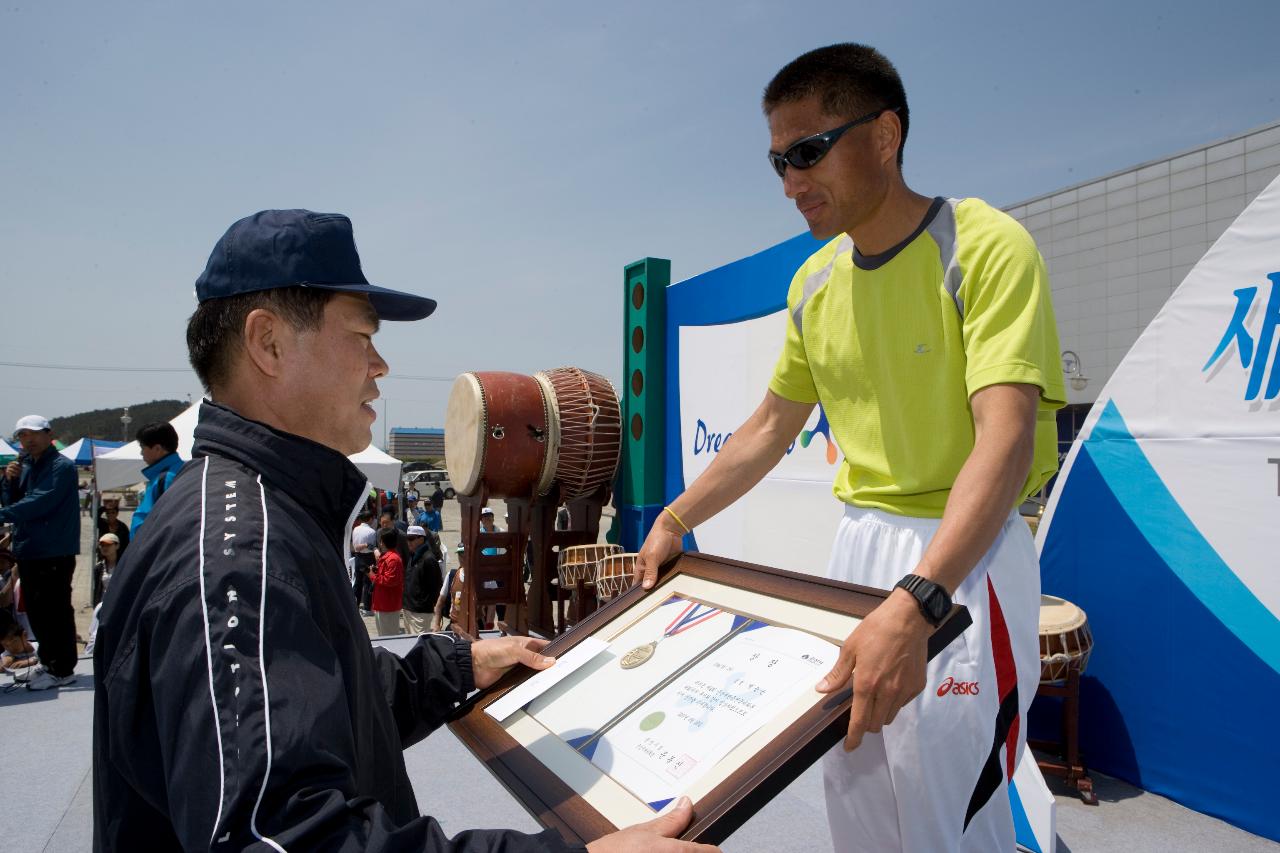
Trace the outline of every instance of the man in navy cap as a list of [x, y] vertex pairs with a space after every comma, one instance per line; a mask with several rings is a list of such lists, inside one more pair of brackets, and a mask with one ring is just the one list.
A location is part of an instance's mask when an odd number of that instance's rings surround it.
[[[351, 523], [366, 500], [366, 479], [346, 457], [370, 445], [378, 378], [389, 370], [372, 341], [381, 320], [418, 320], [433, 312], [435, 301], [370, 285], [362, 272], [348, 218], [292, 209], [262, 212], [235, 223], [218, 243], [195, 287], [200, 303], [187, 326], [190, 360], [211, 396], [201, 407], [192, 454], [117, 569], [104, 602], [95, 652], [95, 849], [450, 850], [558, 851], [571, 849], [553, 829], [534, 836], [495, 830], [466, 831], [449, 840], [435, 820], [420, 816], [401, 752], [442, 723], [471, 689], [488, 687], [516, 663], [543, 670], [555, 661], [538, 653], [544, 642], [517, 636], [469, 643], [444, 634], [425, 634], [403, 658], [371, 646], [352, 597], [348, 568]], [[668, 815], [593, 843], [592, 850], [696, 850], [674, 839], [692, 816], [687, 801]]]

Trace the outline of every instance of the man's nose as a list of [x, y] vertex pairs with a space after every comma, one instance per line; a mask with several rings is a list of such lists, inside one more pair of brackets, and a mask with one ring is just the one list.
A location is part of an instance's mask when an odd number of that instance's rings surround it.
[[370, 373], [375, 379], [389, 374], [389, 366], [375, 347], [371, 346], [370, 351]]
[[784, 192], [787, 198], [794, 199], [801, 193], [808, 189], [809, 184], [803, 170], [794, 167], [788, 164], [783, 174], [782, 179]]

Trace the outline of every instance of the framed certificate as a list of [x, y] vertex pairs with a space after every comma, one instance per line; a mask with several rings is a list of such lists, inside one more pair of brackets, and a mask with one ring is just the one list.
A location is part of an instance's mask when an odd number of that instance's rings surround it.
[[[835, 662], [843, 640], [889, 593], [702, 554], [685, 553], [664, 564], [653, 590], [632, 588], [549, 645], [545, 653], [557, 656], [557, 665], [540, 673], [518, 668], [464, 705], [450, 728], [542, 825], [558, 829], [569, 843], [584, 843], [654, 816], [685, 794], [694, 802], [694, 818], [682, 838], [718, 844], [844, 737], [848, 725], [851, 689], [824, 696], [813, 687]], [[958, 605], [930, 639], [930, 658], [971, 624], [968, 612]]]

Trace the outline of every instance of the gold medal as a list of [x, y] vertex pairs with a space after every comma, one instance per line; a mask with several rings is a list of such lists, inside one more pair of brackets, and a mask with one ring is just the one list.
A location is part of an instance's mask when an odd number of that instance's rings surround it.
[[635, 668], [645, 663], [652, 658], [659, 642], [655, 641], [636, 647], [621, 657], [620, 663], [621, 667], [628, 670]]
[[670, 623], [659, 638], [646, 644], [636, 647], [621, 657], [620, 666], [624, 669], [633, 669], [647, 662], [653, 657], [659, 642], [663, 639], [674, 636], [711, 619], [721, 612], [720, 609], [707, 607], [704, 611], [703, 605], [690, 601], [680, 614]]

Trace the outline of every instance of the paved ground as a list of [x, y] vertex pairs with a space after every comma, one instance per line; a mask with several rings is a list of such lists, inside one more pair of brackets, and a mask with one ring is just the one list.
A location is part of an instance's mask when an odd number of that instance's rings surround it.
[[[0, 680], [0, 725], [6, 733], [5, 776], [20, 786], [22, 808], [0, 809], [0, 850], [11, 853], [88, 851], [91, 847], [92, 803], [90, 760], [93, 675], [91, 661], [82, 661], [75, 685], [46, 693], [7, 690], [8, 676]], [[1058, 797], [1059, 852], [1064, 853], [1169, 853], [1173, 851], [1228, 851], [1243, 853], [1278, 853], [1280, 846], [1105, 776], [1095, 775], [1101, 805], [1089, 808], [1067, 794]], [[406, 761], [423, 813], [439, 816], [449, 834], [473, 827], [505, 827], [534, 832], [539, 827], [445, 728], [406, 751]], [[780, 851], [830, 851], [820, 769], [811, 768], [723, 844], [730, 853], [776, 853]]]
[[[93, 674], [91, 661], [84, 660], [75, 685], [42, 694], [9, 688], [9, 677], [0, 675], [0, 729], [6, 736], [3, 764], [5, 776], [19, 786], [21, 808], [0, 809], [0, 849], [6, 853], [85, 851], [91, 848], [92, 804], [90, 765]], [[1089, 808], [1064, 789], [1056, 788], [1060, 853], [1168, 853], [1172, 851], [1228, 851], [1244, 853], [1280, 853], [1280, 846], [1109, 777], [1093, 774], [1101, 805]], [[471, 827], [505, 827], [534, 832], [539, 827], [448, 731], [442, 729], [406, 752], [406, 761], [423, 812], [438, 816], [449, 834]], [[831, 851], [819, 768], [808, 771], [723, 844], [724, 850], [739, 853], [790, 851]], [[87, 638], [88, 571], [76, 571], [77, 622]], [[456, 502], [446, 505], [444, 539], [452, 549], [458, 538], [458, 512]], [[91, 533], [87, 518], [83, 526], [87, 545]], [[494, 508], [501, 519], [503, 508], [499, 502]], [[79, 566], [87, 566], [87, 548]]]

